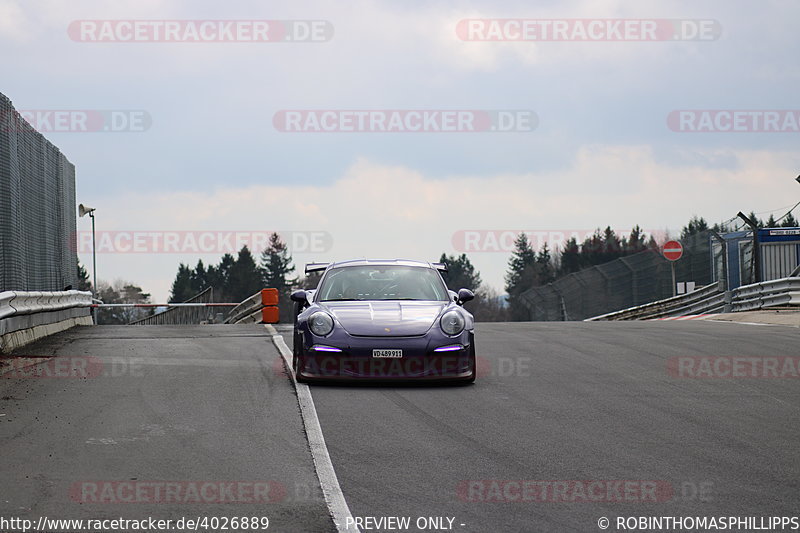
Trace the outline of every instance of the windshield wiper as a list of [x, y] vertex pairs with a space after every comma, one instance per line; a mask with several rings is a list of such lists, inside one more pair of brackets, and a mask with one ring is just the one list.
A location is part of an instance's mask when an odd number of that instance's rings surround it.
[[350, 301], [362, 301], [365, 299], [357, 298], [333, 298], [335, 299], [331, 299], [321, 300], [324, 302], [331, 302]]

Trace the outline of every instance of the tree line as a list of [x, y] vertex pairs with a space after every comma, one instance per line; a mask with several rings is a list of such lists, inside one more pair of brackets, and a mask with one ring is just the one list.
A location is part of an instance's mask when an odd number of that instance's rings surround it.
[[[511, 320], [527, 320], [530, 314], [521, 300], [521, 295], [531, 288], [547, 284], [572, 273], [646, 250], [659, 250], [659, 244], [651, 234], [648, 238], [638, 224], [628, 236], [619, 237], [609, 225], [603, 230], [598, 229], [580, 244], [574, 237], [569, 239], [558, 253], [553, 255], [546, 244], [538, 251], [533, 249], [525, 234], [520, 234], [515, 241], [505, 278], [505, 288], [507, 295], [508, 309], [506, 319]], [[731, 221], [710, 226], [704, 218], [694, 215], [681, 230], [680, 235], [681, 240], [711, 229], [721, 233], [732, 232], [735, 228]], [[751, 211], [749, 217], [759, 228], [770, 227], [797, 227], [798, 223], [791, 211], [776, 221], [772, 214], [766, 222]]]
[[242, 247], [235, 258], [230, 254], [224, 254], [218, 264], [205, 266], [201, 259], [193, 268], [181, 262], [172, 285], [168, 303], [177, 303], [184, 302], [208, 288], [213, 288], [213, 300], [217, 302], [241, 302], [266, 287], [279, 289], [280, 315], [284, 318], [291, 309], [289, 298], [291, 291], [298, 286], [298, 278], [292, 276], [296, 269], [286, 244], [277, 233], [272, 233], [266, 247], [260, 255], [258, 262], [246, 245]]
[[[441, 254], [439, 261], [448, 265], [448, 272], [443, 275], [449, 289], [471, 288], [477, 297], [465, 306], [480, 321], [519, 321], [528, 319], [528, 311], [521, 301], [521, 295], [531, 288], [547, 284], [575, 272], [647, 250], [658, 250], [660, 244], [637, 225], [626, 235], [620, 236], [609, 226], [602, 230], [598, 229], [580, 243], [572, 236], [560, 249], [552, 251], [546, 243], [536, 251], [523, 232], [516, 238], [504, 278], [504, 295], [482, 281], [480, 273], [473, 265], [466, 253], [455, 255]], [[281, 314], [285, 321], [291, 314], [290, 292], [297, 288], [315, 289], [322, 273], [312, 273], [303, 278], [296, 276], [292, 257], [286, 243], [274, 232], [257, 260], [246, 245], [235, 256], [225, 253], [217, 264], [207, 265], [200, 259], [194, 267], [181, 263], [172, 284], [168, 303], [184, 302], [208, 288], [213, 288], [213, 302], [241, 302], [265, 287], [277, 288], [280, 294]], [[99, 298], [107, 303], [150, 303], [150, 295], [131, 282], [118, 281], [113, 284], [100, 282]], [[124, 324], [152, 313], [151, 309], [102, 309], [103, 323]], [[703, 217], [693, 216], [680, 231], [681, 239], [712, 229], [722, 233], [735, 229], [730, 222], [710, 226]], [[797, 227], [798, 222], [791, 212], [777, 220], [771, 215], [765, 222], [752, 212], [748, 216], [760, 227]], [[92, 290], [84, 266], [78, 265], [79, 290]]]

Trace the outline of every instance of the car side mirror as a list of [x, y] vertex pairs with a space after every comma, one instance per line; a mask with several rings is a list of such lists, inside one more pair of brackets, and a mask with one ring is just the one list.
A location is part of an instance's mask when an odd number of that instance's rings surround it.
[[301, 290], [296, 290], [291, 293], [290, 298], [292, 301], [300, 303], [307, 303], [307, 294], [305, 290], [299, 289]]
[[463, 288], [458, 291], [458, 296], [457, 303], [462, 306], [463, 304], [474, 299], [475, 295], [470, 289]]

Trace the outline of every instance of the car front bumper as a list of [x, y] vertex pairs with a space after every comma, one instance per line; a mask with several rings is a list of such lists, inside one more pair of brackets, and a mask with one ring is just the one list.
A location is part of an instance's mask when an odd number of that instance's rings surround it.
[[[430, 335], [419, 337], [355, 337], [347, 335], [339, 338], [321, 338], [306, 333], [302, 354], [298, 359], [297, 374], [306, 380], [426, 380], [466, 380], [474, 375], [475, 365], [472, 347], [472, 335], [466, 331], [457, 337]], [[373, 357], [373, 350], [402, 350], [402, 357]]]

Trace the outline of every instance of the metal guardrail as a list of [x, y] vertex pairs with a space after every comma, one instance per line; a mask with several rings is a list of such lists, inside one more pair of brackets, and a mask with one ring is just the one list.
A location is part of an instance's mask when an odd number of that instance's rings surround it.
[[735, 312], [753, 310], [776, 306], [791, 305], [800, 305], [800, 277], [789, 277], [740, 287], [732, 291], [731, 310]]
[[[245, 300], [237, 306], [232, 309], [228, 317], [225, 321], [226, 324], [240, 324], [266, 322], [273, 323], [278, 321], [278, 314], [277, 310], [278, 298], [278, 293], [276, 289], [263, 289]], [[263, 313], [270, 310], [274, 311], [268, 316]]]
[[247, 322], [255, 322], [255, 320], [247, 320], [251, 315], [260, 314], [260, 311], [263, 306], [262, 301], [261, 290], [259, 292], [249, 297], [231, 310], [225, 322], [231, 324]]
[[725, 295], [721, 283], [711, 284], [689, 293], [650, 303], [586, 319], [588, 321], [629, 320], [675, 316], [685, 314], [710, 312], [714, 310], [723, 308]]
[[723, 292], [721, 283], [707, 286], [691, 293], [586, 319], [588, 321], [627, 320], [648, 319], [718, 312], [735, 312], [755, 310], [777, 306], [800, 305], [800, 277], [788, 277], [739, 287], [731, 291]]
[[64, 291], [47, 292], [37, 291], [8, 291], [0, 292], [0, 319], [14, 316], [61, 310], [79, 307], [90, 307], [92, 303], [92, 293], [74, 290]]
[[[224, 317], [226, 307], [231, 307], [233, 304], [213, 303], [213, 288], [209, 287], [183, 303], [175, 303], [167, 304], [169, 308], [161, 312], [130, 322], [130, 325], [184, 325], [199, 324], [207, 322], [214, 322], [216, 313], [221, 311]], [[152, 307], [158, 304], [138, 304], [134, 307]], [[101, 307], [111, 307], [115, 304], [105, 304]]]

